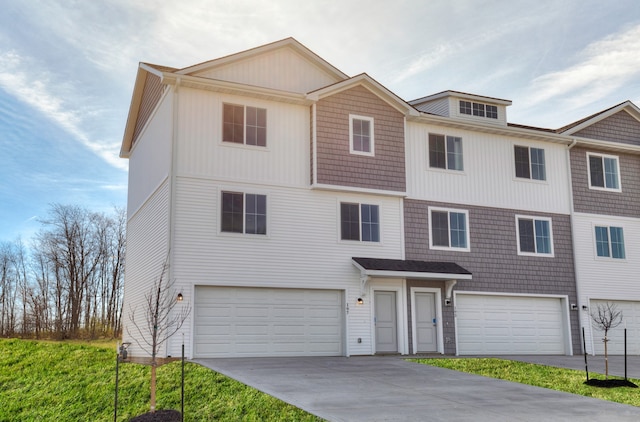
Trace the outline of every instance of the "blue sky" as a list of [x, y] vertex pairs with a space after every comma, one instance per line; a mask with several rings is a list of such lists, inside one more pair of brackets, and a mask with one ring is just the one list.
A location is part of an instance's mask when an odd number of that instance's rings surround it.
[[510, 122], [550, 128], [556, 128], [629, 99], [640, 106], [640, 3], [636, 0], [595, 1], [585, 0], [399, 0], [376, 7], [377, 2], [353, 0], [285, 0], [183, 0], [179, 2], [159, 0], [0, 0], [0, 240], [31, 239], [51, 203], [82, 205], [92, 210], [109, 212], [115, 206], [126, 206], [127, 160], [117, 158], [139, 61], [177, 67], [184, 67], [292, 36], [348, 75], [365, 72], [407, 101], [449, 89], [513, 100], [507, 114]]

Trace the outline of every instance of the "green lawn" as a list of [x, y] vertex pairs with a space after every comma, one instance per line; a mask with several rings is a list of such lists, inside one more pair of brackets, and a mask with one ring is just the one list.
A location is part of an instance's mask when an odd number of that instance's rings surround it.
[[[105, 342], [95, 345], [77, 343], [63, 343], [31, 341], [12, 339], [0, 339], [0, 421], [113, 421], [115, 376], [115, 342]], [[207, 421], [214, 420], [237, 421], [321, 421], [317, 417], [220, 374], [192, 363], [185, 363], [185, 421]], [[147, 412], [149, 408], [149, 391], [150, 371], [148, 366], [121, 363], [118, 414], [118, 421], [127, 421], [134, 416]], [[180, 388], [181, 362], [177, 361], [158, 368], [157, 409], [180, 409]]]
[[[411, 359], [411, 361], [485, 376], [500, 379], [572, 393], [635, 406], [640, 406], [640, 389], [626, 387], [604, 388], [585, 385], [586, 376], [584, 371], [558, 368], [535, 364], [491, 358], [457, 358], [453, 359], [441, 358], [434, 359]], [[604, 375], [589, 373], [590, 378], [604, 379]], [[640, 386], [640, 380], [630, 378], [630, 381]]]

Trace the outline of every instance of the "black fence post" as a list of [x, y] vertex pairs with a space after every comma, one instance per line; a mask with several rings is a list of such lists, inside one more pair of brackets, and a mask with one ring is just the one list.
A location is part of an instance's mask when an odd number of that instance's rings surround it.
[[582, 327], [583, 345], [584, 355], [585, 367], [586, 377], [586, 381], [589, 381], [589, 377], [587, 359], [586, 341], [585, 336], [585, 331], [584, 327]]
[[627, 379], [627, 329], [625, 326], [624, 331], [624, 376], [625, 382]]
[[117, 422], [117, 417], [118, 399], [118, 395], [119, 373], [119, 365], [120, 357], [118, 353], [117, 352], [116, 359], [116, 370], [115, 389], [114, 410], [114, 422]]
[[183, 332], [182, 339], [183, 337], [182, 344], [182, 360], [181, 367], [182, 365], [181, 372], [181, 420], [184, 421], [184, 378], [185, 356], [184, 336]]

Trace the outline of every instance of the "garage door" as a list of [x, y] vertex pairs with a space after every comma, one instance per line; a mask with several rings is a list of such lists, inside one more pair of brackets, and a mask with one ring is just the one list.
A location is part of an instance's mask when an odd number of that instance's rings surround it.
[[343, 341], [342, 292], [335, 290], [272, 289], [264, 288], [211, 287], [196, 287], [195, 303], [194, 352], [195, 357], [247, 357], [270, 356], [336, 356], [343, 355]]
[[[597, 313], [597, 309], [598, 305], [604, 305], [607, 303], [615, 304], [618, 310], [622, 312], [622, 322], [618, 327], [611, 330], [608, 334], [609, 341], [607, 346], [609, 354], [624, 354], [624, 329], [626, 324], [627, 332], [627, 354], [640, 355], [640, 302], [628, 301], [616, 301], [590, 300], [590, 313]], [[604, 344], [602, 340], [605, 337], [603, 331], [599, 331], [592, 322], [592, 329], [595, 355], [604, 355]]]
[[565, 328], [566, 324], [561, 300], [557, 298], [457, 294], [456, 299], [456, 315], [458, 347], [458, 353], [462, 355], [534, 354], [565, 354]]

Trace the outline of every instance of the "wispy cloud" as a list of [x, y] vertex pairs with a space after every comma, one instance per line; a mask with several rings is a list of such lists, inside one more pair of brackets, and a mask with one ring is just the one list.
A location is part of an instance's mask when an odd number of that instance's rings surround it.
[[[72, 106], [67, 98], [80, 99], [76, 93], [66, 92], [70, 95], [62, 95], [65, 89], [70, 90], [72, 89], [56, 83], [50, 73], [42, 71], [33, 70], [32, 63], [14, 51], [0, 53], [0, 88], [37, 110], [68, 132], [85, 147], [103, 159], [112, 166], [123, 170], [127, 170], [127, 163], [117, 157], [117, 149], [114, 145], [94, 140], [81, 128], [84, 112]], [[54, 92], [51, 86], [59, 86], [60, 92]], [[86, 99], [84, 102], [89, 103]]]
[[631, 80], [640, 76], [640, 25], [636, 25], [591, 44], [582, 51], [576, 55], [576, 62], [568, 68], [543, 75], [534, 79], [529, 91], [527, 105], [532, 106], [554, 98], [563, 97], [565, 101], [574, 106], [592, 102], [611, 93]]

